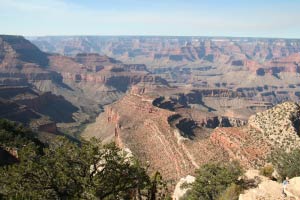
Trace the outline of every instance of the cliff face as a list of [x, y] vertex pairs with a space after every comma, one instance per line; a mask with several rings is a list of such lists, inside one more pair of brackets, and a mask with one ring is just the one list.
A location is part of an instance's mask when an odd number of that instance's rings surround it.
[[[107, 141], [107, 138], [112, 138], [120, 147], [130, 149], [144, 164], [149, 163], [151, 172], [158, 170], [162, 173], [163, 177], [169, 180], [177, 180], [182, 177], [192, 173], [198, 166], [211, 160], [218, 160], [227, 158], [223, 151], [211, 144], [208, 139], [201, 138], [205, 131], [204, 129], [202, 134], [200, 129], [195, 129], [193, 141], [185, 137], [185, 131], [190, 128], [194, 129], [192, 124], [182, 122], [183, 126], [178, 128], [170, 122], [173, 117], [176, 113], [156, 107], [152, 105], [152, 99], [146, 96], [134, 94], [128, 94], [115, 103], [106, 107], [104, 113], [100, 115], [96, 122], [85, 130], [84, 135], [88, 137], [95, 136]], [[97, 130], [96, 135], [90, 132]], [[199, 155], [198, 150], [205, 152]], [[108, 136], [107, 131], [111, 131]], [[95, 127], [104, 127], [97, 129]]]
[[30, 82], [44, 80], [50, 80], [58, 83], [62, 81], [61, 75], [54, 71], [49, 70], [49, 61], [47, 53], [42, 52], [35, 46], [27, 40], [21, 36], [14, 36], [0, 35], [0, 74], [1, 82], [5, 84], [22, 84], [26, 82]]
[[149, 83], [153, 83], [166, 84], [161, 78], [150, 75], [145, 65], [131, 64], [124, 64], [119, 61], [113, 59], [106, 56], [102, 56], [98, 54], [78, 54], [73, 58], [61, 56], [50, 56], [50, 62], [51, 68], [55, 70], [60, 72], [64, 80], [70, 80], [77, 83], [83, 82], [87, 82], [97, 84], [101, 84], [113, 87], [120, 91], [124, 92], [132, 85], [142, 82]]
[[108, 108], [107, 109], [108, 117], [107, 122], [114, 124], [115, 128], [114, 133], [116, 143], [121, 147], [128, 148], [141, 159], [144, 163], [149, 162], [153, 171], [159, 169], [166, 179], [176, 179], [195, 169], [195, 167], [189, 157], [184, 153], [183, 149], [176, 136], [174, 130], [170, 126], [167, 119], [172, 113], [167, 111], [161, 110], [152, 106], [149, 102], [144, 102], [140, 97], [132, 96], [124, 96], [122, 100]]
[[258, 62], [249, 61], [243, 62], [243, 65], [247, 67], [251, 72], [255, 72], [258, 76], [263, 76], [267, 74], [275, 76], [283, 72], [292, 73], [292, 74], [296, 74], [300, 72], [299, 63], [300, 65], [300, 54], [297, 52], [293, 53], [288, 56], [279, 57], [271, 59], [271, 60], [264, 63], [259, 64]]
[[[99, 73], [99, 76], [87, 74], [83, 71], [77, 72], [72, 72], [72, 68], [68, 69], [67, 74], [63, 77], [77, 81], [86, 80], [90, 80], [98, 82], [105, 82], [106, 79], [111, 79], [114, 84], [108, 84], [124, 91], [128, 82], [130, 82], [127, 73], [138, 73], [134, 77], [144, 77], [139, 73], [142, 72], [151, 72], [153, 76], [159, 77], [172, 86], [184, 86], [189, 85], [197, 89], [207, 89], [211, 96], [220, 97], [228, 91], [233, 91], [232, 95], [239, 94], [244, 98], [273, 104], [277, 104], [286, 101], [298, 101], [300, 97], [299, 92], [300, 83], [298, 78], [299, 74], [299, 64], [300, 40], [276, 39], [241, 38], [226, 38], [222, 37], [216, 38], [191, 37], [86, 37], [44, 37], [36, 38], [32, 41], [44, 50], [50, 52], [56, 52], [74, 56], [73, 60], [82, 65], [82, 67], [88, 66], [87, 71]], [[143, 63], [147, 64], [147, 69], [143, 64], [127, 66], [107, 57], [95, 54], [95, 53], [104, 54], [120, 60], [126, 63], [133, 62]], [[120, 74], [112, 76], [110, 72], [104, 75], [109, 64], [113, 68], [111, 72]], [[61, 68], [67, 68], [69, 64], [65, 65]], [[241, 96], [234, 96], [231, 98], [238, 98]], [[123, 80], [117, 83], [119, 78]], [[76, 55], [79, 51], [82, 54]], [[133, 81], [134, 85], [138, 81]], [[87, 52], [92, 54], [88, 56]]]
[[257, 113], [249, 118], [248, 125], [241, 128], [217, 128], [210, 136], [212, 142], [222, 147], [233, 157], [241, 161], [245, 166], [252, 167], [260, 166], [264, 165], [266, 158], [274, 149], [281, 148], [287, 150], [299, 147], [300, 143], [299, 130], [299, 112], [300, 112], [298, 104], [290, 102], [285, 102], [274, 107], [266, 111]]
[[[190, 102], [181, 100], [172, 95], [172, 106], [168, 107], [165, 103], [169, 100], [148, 95], [153, 94], [149, 88], [134, 87], [131, 92], [115, 103], [106, 107], [104, 112], [98, 117], [96, 122], [86, 129], [84, 135], [88, 137], [95, 136], [100, 138], [106, 141], [113, 140], [122, 148], [128, 148], [140, 159], [145, 163], [149, 163], [152, 171], [159, 170], [169, 180], [176, 180], [189, 174], [193, 174], [193, 170], [210, 161], [227, 160], [231, 159], [240, 161], [242, 165], [248, 168], [263, 166], [269, 153], [276, 148], [289, 143], [293, 146], [299, 145], [297, 132], [291, 132], [295, 137], [292, 144], [290, 139], [286, 136], [280, 140], [280, 145], [272, 142], [278, 135], [273, 129], [280, 130], [279, 126], [284, 126], [283, 121], [289, 120], [288, 130], [295, 130], [291, 127], [297, 127], [298, 111], [298, 105], [291, 103], [285, 103], [269, 110], [253, 116], [249, 118], [249, 125], [242, 120], [236, 119], [236, 127], [230, 127], [234, 123], [230, 124], [224, 123], [235, 119], [216, 116], [212, 113], [207, 113], [188, 106]], [[268, 126], [266, 130], [257, 128], [257, 120], [261, 126]], [[272, 133], [270, 137], [265, 136], [269, 129]], [[284, 113], [285, 119], [275, 113]], [[193, 98], [192, 103], [200, 102]], [[163, 104], [167, 107], [161, 108]], [[273, 124], [275, 128], [270, 128]], [[284, 149], [288, 146], [282, 146]]]
[[32, 128], [37, 131], [50, 133], [59, 134], [59, 132], [56, 126], [56, 123], [69, 122], [74, 122], [74, 114], [79, 110], [61, 96], [57, 96], [49, 92], [43, 93], [25, 86], [21, 87], [21, 86], [16, 87], [14, 86], [2, 86], [0, 89], [0, 109], [1, 107], [0, 117], [19, 122]]
[[51, 92], [47, 92], [41, 94], [35, 98], [18, 100], [17, 102], [23, 105], [25, 105], [35, 111], [44, 115], [49, 116], [50, 119], [55, 122], [60, 123], [64, 122], [65, 123], [76, 122], [73, 118], [72, 114], [78, 111], [79, 109], [66, 100], [61, 96], [57, 96], [50, 93]]
[[[142, 82], [146, 84], [168, 84], [164, 79], [151, 74], [143, 64], [125, 64], [112, 58], [94, 53], [82, 53], [72, 57], [61, 56], [56, 54], [47, 54], [41, 51], [27, 40], [20, 36], [0, 36], [0, 89], [1, 97], [23, 108], [19, 112], [9, 111], [15, 115], [9, 118], [28, 123], [29, 125], [31, 120], [47, 117], [49, 122], [63, 123], [59, 126], [65, 131], [78, 133], [81, 124], [93, 119], [101, 110], [101, 106], [111, 103], [121, 97], [132, 85]], [[43, 126], [45, 130], [48, 129], [55, 133], [55, 128], [48, 126]], [[69, 127], [70, 122], [74, 125], [74, 130]], [[35, 94], [28, 94], [27, 89]], [[29, 113], [17, 115], [21, 112]], [[27, 116], [28, 119], [22, 119]]]
[[199, 60], [220, 61], [227, 63], [233, 60], [242, 60], [250, 57], [251, 59], [258, 60], [269, 60], [273, 58], [285, 57], [300, 51], [300, 44], [299, 40], [267, 39], [245, 38], [228, 38], [186, 37], [100, 37], [88, 37], [84, 36], [80, 37], [73, 37], [61, 37], [57, 38], [47, 37], [41, 37], [31, 40], [43, 50], [49, 52], [53, 52], [70, 55], [74, 55], [80, 52], [84, 53], [89, 52], [106, 53], [118, 57], [136, 58], [141, 57], [157, 60], [166, 60], [179, 62], [184, 61], [195, 61]]
[[48, 59], [47, 54], [39, 50], [38, 48], [23, 37], [22, 36], [18, 36], [0, 35], [0, 66], [3, 67], [10, 67], [14, 66], [21, 67], [22, 62], [25, 63], [30, 63], [44, 67], [48, 65], [49, 60]]
[[74, 57], [70, 57], [55, 55], [49, 55], [41, 51], [27, 40], [20, 36], [0, 36], [0, 77], [3, 83], [9, 83], [9, 80], [15, 79], [28, 81], [30, 82], [41, 81], [45, 81], [49, 80], [55, 83], [61, 83], [65, 80], [71, 80], [75, 82], [80, 82], [84, 81], [99, 84], [105, 84], [109, 86], [115, 87], [125, 92], [130, 85], [145, 81], [146, 82], [155, 82], [159, 80], [159, 78], [150, 76], [146, 66], [142, 64], [124, 64], [112, 58], [93, 53], [90, 54], [84, 53], [79, 54]]

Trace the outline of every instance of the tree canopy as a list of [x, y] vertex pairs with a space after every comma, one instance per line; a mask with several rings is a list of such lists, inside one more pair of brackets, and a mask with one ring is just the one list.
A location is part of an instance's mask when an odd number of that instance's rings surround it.
[[238, 182], [238, 178], [242, 175], [242, 170], [239, 164], [235, 162], [227, 164], [215, 163], [210, 163], [203, 166], [196, 171], [196, 178], [195, 182], [191, 184], [191, 188], [183, 199], [194, 200], [214, 200], [218, 199], [227, 188]]
[[17, 134], [14, 133], [14, 129], [5, 132], [9, 137], [9, 141], [17, 141], [17, 143], [8, 142], [5, 144], [14, 145], [19, 145], [18, 154], [18, 162], [0, 167], [0, 196], [4, 199], [109, 199], [156, 199], [159, 194], [161, 199], [167, 198], [165, 185], [158, 172], [152, 179], [147, 174], [145, 168], [141, 167], [138, 161], [121, 150], [114, 143], [103, 145], [99, 140], [83, 141], [79, 144], [73, 142], [63, 137], [58, 137], [48, 145], [43, 147], [41, 152], [39, 145], [29, 139], [21, 146], [24, 141], [14, 139], [14, 136], [23, 138], [26, 133], [21, 131]]
[[290, 177], [290, 178], [298, 176], [300, 176], [300, 149], [295, 149], [288, 152], [284, 149], [278, 149], [274, 151], [273, 151], [269, 159], [274, 166], [277, 171], [283, 180], [286, 177]]

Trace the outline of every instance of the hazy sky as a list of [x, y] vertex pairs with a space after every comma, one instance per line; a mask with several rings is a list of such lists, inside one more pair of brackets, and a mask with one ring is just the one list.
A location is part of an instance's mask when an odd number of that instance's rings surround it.
[[14, 34], [30, 36], [39, 35], [156, 35], [221, 36], [247, 36], [300, 38], [300, 0], [0, 0], [0, 34]]

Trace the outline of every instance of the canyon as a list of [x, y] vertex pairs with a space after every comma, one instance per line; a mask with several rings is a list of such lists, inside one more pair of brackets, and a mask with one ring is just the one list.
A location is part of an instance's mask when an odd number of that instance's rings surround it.
[[144, 65], [130, 64], [125, 64], [112, 58], [95, 54], [79, 54], [75, 57], [68, 57], [55, 54], [44, 53], [22, 36], [10, 36], [4, 35], [0, 37], [0, 93], [1, 103], [3, 108], [2, 117], [21, 122], [33, 128], [41, 129], [46, 124], [52, 124], [51, 132], [55, 132], [68, 133], [74, 136], [83, 128], [84, 124], [94, 119], [101, 111], [103, 106], [111, 103], [121, 97], [132, 84], [143, 82], [146, 84], [168, 84], [163, 79], [154, 75], [149, 73]]
[[0, 117], [22, 123], [40, 133], [41, 138], [46, 141], [58, 135], [64, 135], [74, 139], [81, 137], [88, 139], [93, 137], [100, 138], [105, 144], [113, 141], [121, 148], [128, 150], [140, 160], [143, 165], [149, 167], [149, 174], [159, 170], [163, 177], [174, 186], [178, 180], [194, 173], [195, 169], [209, 162], [237, 160], [247, 169], [263, 166], [266, 162], [266, 158], [276, 147], [289, 148], [300, 147], [299, 126], [300, 111], [299, 107], [300, 89], [299, 69], [300, 63], [300, 40], [284, 39], [187, 37], [89, 36], [29, 37], [0, 35]]
[[75, 56], [79, 53], [96, 53], [109, 56], [126, 63], [134, 63], [145, 64], [147, 68], [152, 74], [156, 74], [168, 81], [168, 83], [178, 87], [187, 86], [198, 88], [221, 89], [227, 89], [243, 93], [246, 98], [250, 98], [258, 101], [270, 102], [276, 104], [289, 100], [295, 101], [299, 101], [299, 86], [300, 40], [294, 39], [241, 38], [211, 37], [191, 37], [127, 36], [76, 36], [46, 37], [29, 38], [33, 43], [46, 52], [57, 53], [70, 56]]

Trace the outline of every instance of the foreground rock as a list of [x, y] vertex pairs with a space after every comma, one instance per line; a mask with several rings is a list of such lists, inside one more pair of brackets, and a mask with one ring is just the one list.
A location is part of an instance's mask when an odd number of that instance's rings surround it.
[[258, 171], [254, 170], [252, 170], [247, 172], [248, 178], [260, 177], [258, 178], [262, 180], [262, 181], [258, 186], [257, 188], [250, 189], [245, 191], [240, 195], [239, 200], [283, 200], [281, 199], [290, 200], [299, 200], [300, 198], [300, 194], [299, 190], [300, 184], [300, 177], [296, 177], [291, 179], [289, 184], [286, 190], [287, 196], [286, 198], [283, 198], [282, 193], [283, 188], [281, 183], [279, 183], [275, 181], [270, 180], [267, 178], [259, 175]]
[[189, 175], [184, 178], [181, 178], [179, 182], [177, 183], [172, 197], [173, 199], [174, 200], [178, 200], [186, 194], [186, 192], [190, 189], [186, 188], [182, 188], [183, 184], [190, 184], [194, 182], [195, 181], [195, 177]]

